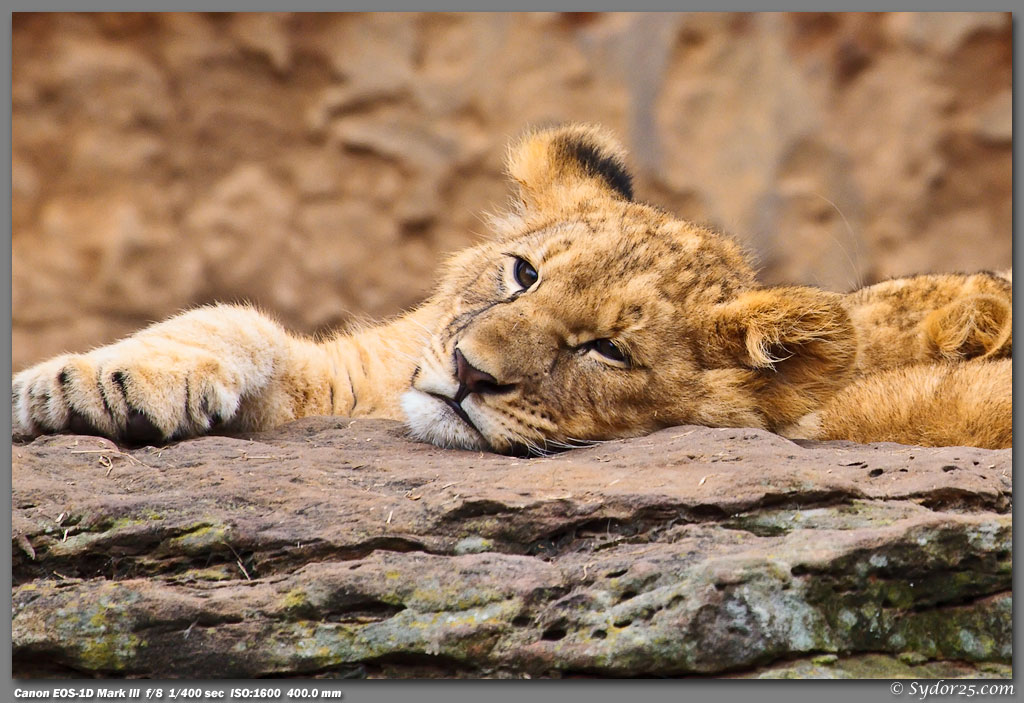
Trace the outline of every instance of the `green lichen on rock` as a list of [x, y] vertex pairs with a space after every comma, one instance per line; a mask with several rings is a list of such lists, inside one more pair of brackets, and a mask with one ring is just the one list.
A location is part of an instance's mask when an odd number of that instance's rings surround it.
[[502, 602], [460, 611], [420, 612], [405, 610], [381, 621], [356, 624], [302, 620], [277, 623], [265, 629], [259, 639], [265, 643], [259, 649], [261, 672], [309, 672], [351, 662], [365, 661], [396, 654], [415, 653], [466, 662], [467, 666], [486, 661], [488, 653], [517, 610], [517, 603]]
[[906, 661], [905, 658], [882, 654], [865, 654], [840, 657], [834, 656], [827, 658], [819, 656], [791, 661], [783, 665], [769, 667], [741, 675], [740, 678], [803, 679], [901, 679], [1012, 678], [1012, 668], [1005, 663], [981, 662], [971, 664], [954, 660], [927, 661], [922, 658], [914, 661]]
[[[225, 582], [237, 579], [238, 573], [237, 565], [231, 564], [221, 564], [198, 568], [191, 568], [183, 570], [177, 577], [182, 580], [201, 582]], [[153, 567], [152, 571], [157, 571], [157, 566], [167, 562], [162, 562], [155, 560], [149, 560], [145, 561], [141, 561], [142, 564]]]
[[493, 550], [495, 545], [493, 541], [477, 535], [472, 535], [459, 540], [453, 548], [453, 553], [457, 555], [480, 553]]
[[197, 523], [186, 527], [182, 534], [167, 540], [168, 551], [188, 555], [207, 554], [211, 552], [224, 550], [231, 540], [231, 528], [225, 525], [214, 521]]
[[[36, 630], [34, 639], [39, 639], [40, 629], [52, 632], [52, 636], [67, 643], [70, 650], [63, 656], [77, 667], [96, 672], [122, 672], [131, 670], [141, 651], [149, 643], [132, 630], [133, 619], [128, 613], [139, 598], [131, 589], [115, 582], [105, 584], [89, 597], [64, 601], [61, 606], [38, 614], [30, 620], [18, 623], [21, 630]], [[35, 596], [48, 599], [59, 596], [50, 585], [34, 588]]]
[[787, 534], [797, 530], [852, 530], [867, 527], [877, 528], [891, 525], [902, 519], [928, 512], [925, 508], [906, 502], [892, 504], [883, 502], [855, 499], [845, 504], [820, 508], [788, 509], [769, 509], [739, 514], [723, 522], [724, 526], [751, 532], [760, 536], [775, 536]]
[[[146, 466], [125, 463], [136, 493], [112, 495], [88, 462], [62, 474], [80, 505], [68, 508], [65, 493], [52, 498], [52, 462], [84, 460], [56, 447], [22, 458], [21, 475], [38, 472], [37, 489], [16, 491], [16, 508], [17, 532], [35, 545], [40, 559], [16, 561], [12, 632], [15, 671], [38, 671], [41, 661], [88, 673], [148, 676], [247, 677], [362, 671], [368, 675], [555, 676], [575, 673], [608, 676], [736, 675], [778, 677], [1008, 676], [1012, 650], [1010, 453], [962, 449], [800, 446], [761, 432], [737, 440], [720, 430], [677, 430], [512, 465], [508, 457], [410, 447], [391, 426], [311, 419], [262, 438], [204, 438], [145, 453]], [[273, 472], [234, 473], [241, 445], [250, 457], [275, 456]], [[58, 531], [38, 521], [41, 511], [86, 516]], [[313, 449], [307, 429], [328, 423]], [[752, 459], [706, 462], [729, 451]], [[372, 442], [351, 426], [378, 428]], [[953, 461], [963, 470], [943, 471]]]

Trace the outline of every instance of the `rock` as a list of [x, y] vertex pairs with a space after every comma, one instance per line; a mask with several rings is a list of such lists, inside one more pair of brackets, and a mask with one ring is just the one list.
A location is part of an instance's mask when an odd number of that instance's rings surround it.
[[253, 52], [266, 58], [279, 73], [286, 73], [291, 66], [292, 56], [291, 41], [286, 26], [289, 19], [288, 13], [237, 13], [230, 16], [229, 31], [242, 48]]
[[819, 661], [818, 656], [811, 660], [801, 659], [776, 667], [769, 667], [754, 674], [744, 674], [739, 678], [780, 678], [859, 679], [870, 678], [943, 679], [966, 678], [1012, 678], [1012, 668], [1006, 664], [995, 664], [975, 666], [961, 662], [947, 662], [909, 663], [901, 657], [897, 659], [887, 655], [867, 654], [834, 659], [830, 662]]
[[1001, 144], [1012, 143], [1013, 126], [1012, 119], [1012, 91], [1006, 91], [996, 96], [983, 106], [977, 118], [975, 132], [980, 138], [995, 144]]
[[372, 85], [374, 90], [381, 90], [392, 96], [406, 91], [413, 80], [416, 49], [416, 33], [417, 15], [410, 13], [366, 13], [361, 15], [336, 13], [323, 15], [315, 20], [317, 26], [307, 33], [318, 59], [325, 61], [336, 75], [357, 85]]
[[12, 212], [12, 222], [15, 226], [31, 224], [32, 210], [40, 191], [39, 179], [35, 170], [26, 160], [14, 158], [12, 162], [11, 170]]
[[341, 676], [678, 676], [691, 674], [775, 677], [1011, 676], [1011, 451], [789, 441], [760, 430], [677, 427], [652, 435], [530, 460], [438, 448], [409, 441], [397, 422], [311, 418], [249, 437], [207, 437], [159, 448], [123, 449], [102, 438], [67, 436], [45, 437], [13, 448], [13, 676], [98, 675], [169, 677]]
[[280, 309], [292, 309], [299, 303], [290, 292], [300, 284], [294, 277], [282, 282], [282, 275], [287, 273], [288, 263], [282, 263], [279, 253], [290, 246], [296, 202], [295, 196], [263, 167], [256, 164], [245, 164], [238, 167], [216, 184], [185, 216], [184, 225], [191, 249], [203, 252], [210, 271], [204, 292], [206, 299], [217, 300], [229, 299], [233, 292], [245, 299], [266, 299]]
[[[55, 53], [51, 60], [53, 84], [48, 87], [52, 94], [60, 97], [62, 103], [57, 110], [77, 111], [95, 123], [100, 122], [124, 129], [130, 129], [141, 124], [158, 126], [173, 116], [172, 96], [165, 75], [141, 50], [91, 38], [65, 36], [55, 43]], [[92, 98], [97, 92], [106, 96], [102, 102]]]
[[997, 31], [1005, 26], [1008, 18], [1000, 13], [984, 12], [961, 12], [949, 17], [934, 13], [924, 13], [904, 12], [893, 14], [888, 22], [890, 34], [893, 38], [906, 41], [912, 45], [940, 53], [950, 53], [972, 36], [985, 31]]

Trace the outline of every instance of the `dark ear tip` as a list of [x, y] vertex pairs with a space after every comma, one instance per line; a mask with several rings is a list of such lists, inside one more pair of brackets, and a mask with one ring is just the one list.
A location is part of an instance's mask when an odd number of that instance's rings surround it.
[[602, 148], [601, 144], [581, 133], [567, 133], [554, 141], [555, 148], [563, 152], [565, 157], [577, 162], [588, 175], [603, 180], [608, 187], [626, 200], [633, 201], [633, 191], [632, 178], [622, 158], [617, 153]]
[[552, 127], [530, 130], [510, 145], [507, 166], [508, 174], [526, 193], [541, 197], [555, 185], [587, 181], [599, 186], [610, 196], [629, 200], [633, 198], [632, 178], [626, 165], [626, 151], [614, 134], [598, 125], [579, 123], [570, 123]]

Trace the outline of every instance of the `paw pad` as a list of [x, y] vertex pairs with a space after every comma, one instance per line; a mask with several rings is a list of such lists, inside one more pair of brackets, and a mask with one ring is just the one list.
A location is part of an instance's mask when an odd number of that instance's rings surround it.
[[140, 446], [162, 444], [164, 440], [164, 435], [145, 414], [133, 409], [128, 412], [122, 440], [127, 443]]

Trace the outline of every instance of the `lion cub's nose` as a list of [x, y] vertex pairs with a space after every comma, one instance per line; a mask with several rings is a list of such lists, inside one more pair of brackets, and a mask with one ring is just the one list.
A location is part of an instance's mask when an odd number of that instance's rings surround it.
[[456, 368], [456, 376], [460, 385], [454, 401], [460, 404], [467, 395], [472, 393], [483, 394], [498, 394], [508, 392], [513, 388], [515, 384], [498, 384], [497, 379], [491, 375], [475, 367], [468, 362], [460, 350], [456, 348], [454, 353]]

